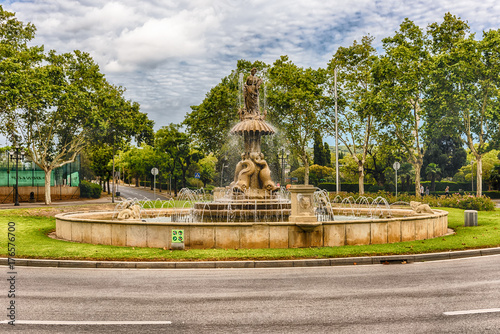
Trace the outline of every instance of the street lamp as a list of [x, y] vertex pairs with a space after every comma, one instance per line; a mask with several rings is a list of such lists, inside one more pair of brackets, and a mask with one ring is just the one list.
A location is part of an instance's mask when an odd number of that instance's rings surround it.
[[[289, 154], [287, 151], [286, 153], [283, 147], [282, 149], [281, 151], [281, 155], [277, 157], [281, 162], [281, 185], [284, 185], [285, 183], [284, 178], [285, 180], [285, 167], [288, 162]], [[285, 157], [285, 152], [286, 154], [286, 156]]]
[[13, 150], [10, 151], [10, 156], [11, 160], [16, 160], [16, 175], [15, 194], [15, 206], [20, 206], [19, 201], [18, 182], [18, 168], [19, 160], [23, 161], [24, 159], [24, 152], [19, 153], [19, 149], [20, 149], [18, 144], [16, 144], [15, 149], [15, 151]]

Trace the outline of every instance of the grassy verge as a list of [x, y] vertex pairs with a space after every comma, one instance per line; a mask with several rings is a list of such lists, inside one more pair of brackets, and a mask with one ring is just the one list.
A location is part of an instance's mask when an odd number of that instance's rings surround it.
[[444, 208], [449, 212], [449, 227], [456, 231], [455, 235], [425, 240], [378, 245], [353, 246], [289, 249], [218, 249], [173, 251], [155, 248], [122, 247], [76, 243], [51, 239], [46, 235], [55, 230], [55, 220], [52, 216], [59, 212], [73, 211], [94, 210], [103, 208], [75, 206], [71, 207], [5, 210], [0, 211], [0, 256], [6, 257], [7, 253], [7, 235], [9, 222], [15, 222], [15, 233], [16, 257], [23, 258], [110, 260], [150, 261], [154, 260], [167, 261], [224, 260], [259, 260], [282, 259], [320, 258], [406, 254], [413, 254], [500, 246], [500, 210], [478, 213], [479, 227], [463, 227], [464, 210]]

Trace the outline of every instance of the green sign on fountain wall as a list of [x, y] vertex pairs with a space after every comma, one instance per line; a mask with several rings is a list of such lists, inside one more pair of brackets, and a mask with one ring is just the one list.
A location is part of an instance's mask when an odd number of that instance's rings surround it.
[[172, 230], [172, 243], [183, 243], [184, 241], [184, 230]]

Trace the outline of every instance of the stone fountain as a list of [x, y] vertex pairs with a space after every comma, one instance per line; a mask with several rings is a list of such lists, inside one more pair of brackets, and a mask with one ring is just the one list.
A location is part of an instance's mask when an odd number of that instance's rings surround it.
[[270, 169], [261, 150], [261, 136], [275, 134], [274, 128], [264, 121], [268, 111], [260, 112], [259, 93], [262, 79], [256, 76], [256, 71], [254, 67], [246, 80], [243, 88], [244, 106], [238, 110], [240, 122], [230, 130], [230, 134], [242, 136], [244, 140], [244, 150], [241, 154], [241, 161], [235, 166], [235, 178], [229, 187], [231, 194], [216, 199], [210, 203], [195, 203], [193, 213], [198, 220], [207, 221], [212, 221], [214, 217], [221, 217], [221, 211], [237, 216], [233, 220], [239, 221], [243, 220], [248, 221], [287, 221], [291, 211], [291, 201], [282, 199], [277, 193], [279, 189], [272, 180]]
[[[333, 247], [347, 245], [377, 244], [426, 239], [441, 236], [447, 233], [447, 212], [440, 210], [422, 210], [418, 212], [410, 209], [379, 209], [378, 199], [374, 200], [376, 206], [375, 210], [363, 202], [355, 213], [351, 203], [342, 202], [340, 206], [333, 207], [325, 192], [318, 198], [312, 185], [293, 185], [290, 189], [291, 200], [280, 195], [279, 189], [272, 180], [270, 170], [261, 150], [261, 136], [275, 133], [272, 126], [265, 122], [266, 110], [261, 113], [259, 103], [259, 90], [263, 80], [255, 76], [256, 69], [252, 69], [251, 74], [247, 78], [243, 89], [244, 107], [239, 109], [240, 122], [231, 129], [230, 134], [242, 136], [245, 142], [240, 162], [236, 165], [234, 181], [226, 188], [214, 193], [214, 200], [210, 202], [197, 201], [192, 208], [170, 208], [163, 203], [159, 209], [155, 204], [148, 209], [137, 207], [138, 201], [122, 202], [119, 212], [63, 213], [56, 216], [56, 234], [58, 238], [71, 241], [120, 246], [149, 247], [180, 249], [171, 240], [174, 232], [181, 230], [183, 234], [182, 248], [284, 248], [307, 247]], [[359, 216], [356, 220], [333, 217], [336, 213], [344, 214], [349, 210]], [[145, 217], [156, 217], [152, 221]]]

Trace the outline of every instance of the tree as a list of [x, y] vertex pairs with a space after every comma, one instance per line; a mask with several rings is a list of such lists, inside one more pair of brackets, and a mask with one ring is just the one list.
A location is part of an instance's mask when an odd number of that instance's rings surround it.
[[431, 182], [431, 190], [434, 191], [435, 191], [435, 185], [436, 177], [441, 174], [441, 170], [436, 163], [431, 163], [426, 167], [425, 172], [429, 177], [430, 174]]
[[[365, 164], [372, 136], [375, 129], [374, 111], [377, 105], [373, 95], [374, 88], [372, 75], [373, 65], [377, 58], [375, 49], [372, 45], [373, 37], [364, 36], [359, 44], [355, 40], [352, 46], [347, 48], [339, 47], [336, 53], [327, 66], [331, 77], [336, 69], [338, 73], [338, 84], [340, 92], [339, 105], [339, 114], [338, 138], [347, 148], [350, 154], [357, 164], [359, 191], [360, 195], [364, 194]], [[331, 134], [335, 134], [335, 121], [334, 116], [330, 111], [329, 116], [328, 129]]]
[[433, 38], [433, 48], [435, 52], [434, 63], [432, 70], [432, 86], [430, 91], [431, 101], [436, 112], [442, 115], [440, 120], [447, 125], [448, 129], [457, 130], [466, 138], [466, 142], [476, 161], [477, 171], [477, 196], [481, 196], [483, 169], [482, 159], [485, 153], [493, 147], [488, 142], [498, 136], [499, 126], [500, 103], [498, 98], [500, 85], [500, 30], [491, 30], [483, 33], [483, 40], [476, 40], [474, 34], [470, 34], [467, 23], [448, 13], [440, 25], [434, 24], [430, 26], [430, 32]]
[[307, 149], [309, 142], [313, 139], [314, 133], [321, 126], [320, 117], [320, 112], [325, 106], [327, 99], [324, 95], [324, 87], [326, 80], [326, 75], [325, 71], [321, 69], [315, 70], [310, 68], [306, 69], [302, 69], [291, 62], [287, 56], [283, 56], [275, 61], [269, 72], [269, 77], [271, 84], [268, 101], [271, 112], [270, 117], [273, 124], [277, 125], [279, 129], [283, 131], [285, 136], [288, 140], [289, 146], [292, 152], [296, 154], [301, 161], [305, 169], [304, 183], [309, 185], [309, 153]]
[[325, 162], [325, 166], [331, 167], [332, 166], [331, 161], [331, 151], [329, 146], [327, 142], [324, 142], [323, 146], [324, 148]]
[[[15, 14], [4, 10], [0, 4], [0, 115], [8, 111], [13, 111], [21, 104], [21, 100], [30, 92], [29, 88], [33, 80], [32, 73], [32, 69], [34, 65], [39, 63], [43, 58], [43, 47], [39, 46], [28, 46], [28, 43], [34, 39], [36, 28], [32, 23], [25, 24], [15, 18]], [[14, 129], [11, 127], [8, 134], [10, 136]], [[6, 121], [3, 125], [9, 125]]]
[[423, 30], [406, 18], [394, 36], [383, 39], [383, 46], [386, 52], [374, 66], [374, 77], [377, 87], [377, 98], [382, 102], [377, 114], [387, 131], [395, 136], [407, 154], [408, 160], [413, 166], [415, 173], [415, 195], [420, 197], [420, 176], [425, 150], [422, 138], [424, 133], [421, 121], [425, 122], [426, 111], [423, 107], [423, 100], [427, 82], [430, 55], [428, 47], [429, 42]]
[[250, 72], [253, 67], [260, 71], [268, 66], [262, 62], [258, 61], [252, 63], [244, 60], [238, 60], [236, 69], [208, 92], [205, 98], [200, 105], [191, 107], [191, 112], [187, 114], [183, 124], [187, 126], [187, 132], [191, 134], [196, 140], [201, 149], [206, 152], [213, 152], [217, 157], [224, 147], [227, 142], [229, 130], [238, 121], [238, 108], [242, 107], [241, 96], [239, 81], [240, 76]]
[[[45, 56], [45, 62], [31, 68], [32, 82], [29, 93], [21, 100], [17, 109], [8, 112], [6, 116], [7, 122], [14, 128], [16, 140], [24, 142], [32, 159], [45, 173], [45, 204], [51, 204], [50, 185], [51, 171], [75, 160], [76, 156], [91, 142], [108, 133], [109, 128], [115, 129], [112, 132], [113, 138], [128, 138], [134, 134], [138, 140], [146, 131], [143, 125], [152, 123], [145, 121], [140, 127], [135, 122], [148, 120], [146, 116], [138, 111], [138, 105], [125, 102], [120, 91], [110, 85], [106, 82], [97, 65], [89, 55], [79, 51], [59, 55], [52, 51]], [[114, 105], [122, 106], [119, 113], [110, 113], [110, 108], [101, 102], [103, 99]]]
[[313, 156], [315, 165], [324, 166], [326, 165], [326, 159], [324, 147], [322, 139], [320, 132], [317, 129], [314, 134], [314, 135]]

